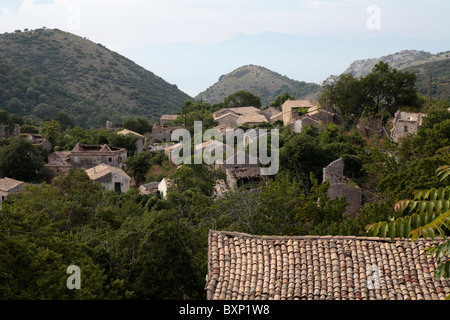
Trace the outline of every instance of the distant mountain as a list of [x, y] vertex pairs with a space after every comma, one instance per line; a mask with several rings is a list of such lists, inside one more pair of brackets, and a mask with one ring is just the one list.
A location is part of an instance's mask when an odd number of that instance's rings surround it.
[[218, 103], [223, 101], [225, 97], [238, 91], [242, 90], [250, 92], [259, 97], [263, 106], [269, 105], [280, 95], [286, 92], [298, 99], [308, 96], [317, 92], [321, 87], [317, 84], [294, 80], [263, 67], [254, 65], [246, 65], [220, 77], [216, 83], [203, 92], [197, 95], [196, 98], [211, 103]]
[[[7, 63], [20, 69], [27, 69], [33, 77], [45, 77], [47, 81], [63, 86], [69, 93], [88, 99], [101, 109], [105, 109], [110, 120], [119, 121], [124, 117], [131, 117], [142, 116], [152, 121], [156, 120], [161, 114], [178, 112], [186, 99], [192, 99], [189, 95], [179, 90], [176, 85], [171, 84], [125, 57], [87, 39], [56, 29], [39, 29], [30, 31], [0, 34], [0, 57]], [[40, 103], [36, 99], [35, 108]], [[54, 106], [59, 109], [64, 106]]]
[[343, 73], [351, 73], [355, 76], [360, 77], [369, 73], [376, 64], [380, 61], [387, 62], [390, 66], [399, 70], [407, 70], [417, 75], [416, 85], [419, 92], [424, 95], [429, 96], [431, 87], [431, 97], [450, 100], [450, 51], [433, 54], [424, 51], [410, 50], [404, 50], [399, 52], [378, 58], [372, 59], [357, 60], [350, 65]]

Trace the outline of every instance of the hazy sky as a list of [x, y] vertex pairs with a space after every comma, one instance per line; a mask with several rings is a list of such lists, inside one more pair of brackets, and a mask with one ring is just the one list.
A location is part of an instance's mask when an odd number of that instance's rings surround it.
[[[450, 40], [450, 0], [306, 0], [302, 1], [282, 0], [127, 0], [0, 0], [0, 33], [11, 32], [17, 29], [56, 28], [85, 37], [114, 51], [123, 52], [146, 46], [179, 43], [203, 45], [214, 45], [228, 40], [239, 34], [252, 35], [262, 34], [267, 31], [293, 35], [312, 36], [326, 36], [344, 39], [368, 39], [390, 35], [421, 40], [429, 40], [448, 44]], [[178, 79], [168, 79], [176, 84]], [[191, 93], [197, 89], [191, 88]]]

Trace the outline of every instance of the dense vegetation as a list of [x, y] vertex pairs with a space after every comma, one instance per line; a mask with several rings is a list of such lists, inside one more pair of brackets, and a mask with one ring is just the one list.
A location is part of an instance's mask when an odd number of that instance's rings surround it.
[[[17, 91], [19, 101], [15, 101], [23, 104], [32, 103], [31, 110], [24, 110], [16, 106], [11, 105], [8, 111], [20, 114], [31, 114], [40, 102], [49, 105], [33, 113], [40, 119], [44, 119], [48, 114], [64, 110], [72, 117], [76, 123], [87, 127], [100, 123], [105, 125], [106, 119], [115, 122], [121, 122], [123, 117], [143, 116], [152, 121], [156, 121], [162, 114], [177, 112], [184, 101], [190, 97], [156, 75], [118, 54], [109, 50], [102, 45], [60, 30], [43, 28], [24, 32], [7, 33], [0, 35], [0, 57], [17, 69], [14, 73], [25, 73], [29, 77], [14, 83], [14, 79], [9, 79], [12, 91]], [[93, 119], [88, 122], [82, 116], [89, 113]], [[25, 96], [30, 87], [29, 97]], [[7, 77], [14, 76], [9, 73]]]
[[[73, 170], [67, 175], [58, 177], [49, 184], [27, 186], [25, 192], [8, 197], [0, 213], [0, 299], [203, 299], [207, 262], [208, 230], [213, 229], [275, 235], [365, 235], [367, 224], [404, 216], [404, 212], [394, 210], [394, 204], [401, 199], [410, 198], [414, 190], [444, 187], [446, 182], [435, 175], [436, 168], [450, 163], [450, 104], [435, 100], [430, 104], [414, 106], [428, 114], [416, 135], [406, 137], [396, 144], [383, 132], [366, 131], [359, 125], [365, 116], [353, 117], [342, 127], [331, 124], [324, 128], [308, 127], [296, 135], [287, 127], [280, 127], [280, 170], [260, 183], [256, 192], [249, 192], [240, 183], [237, 190], [214, 197], [214, 182], [224, 178], [222, 173], [204, 165], [184, 165], [179, 169], [163, 155], [152, 156], [148, 151], [128, 157], [126, 170], [139, 183], [157, 181], [165, 177], [173, 183], [166, 197], [141, 195], [135, 187], [123, 195], [103, 190], [100, 184], [91, 182], [83, 170]], [[327, 196], [328, 182], [322, 180], [322, 168], [339, 157], [345, 160], [345, 174], [354, 184], [363, 188], [363, 206], [353, 219], [345, 214], [346, 198], [331, 199]], [[98, 142], [113, 139], [107, 131], [68, 127], [64, 131], [54, 118], [46, 123], [47, 132], [52, 132], [55, 145], [61, 148], [68, 148], [78, 141]], [[385, 98], [392, 110], [374, 108], [370, 101], [374, 98], [367, 86], [355, 85], [355, 92], [362, 97], [361, 89], [367, 93], [365, 115], [387, 127], [393, 111], [405, 106], [395, 104], [396, 99]], [[186, 101], [182, 109], [189, 128], [193, 120], [201, 119], [213, 126], [211, 113], [222, 105]], [[391, 78], [408, 77], [381, 64], [366, 81], [388, 87]], [[69, 290], [66, 286], [68, 265], [76, 265], [81, 267], [81, 290]], [[20, 150], [26, 146], [16, 145], [9, 139], [4, 139], [0, 156], [13, 152], [6, 145]], [[413, 90], [400, 90], [406, 101], [425, 101]], [[147, 124], [129, 118], [129, 125]], [[337, 102], [346, 96], [335, 90]], [[409, 81], [404, 81], [406, 89], [411, 89]], [[283, 99], [284, 94], [273, 101]]]

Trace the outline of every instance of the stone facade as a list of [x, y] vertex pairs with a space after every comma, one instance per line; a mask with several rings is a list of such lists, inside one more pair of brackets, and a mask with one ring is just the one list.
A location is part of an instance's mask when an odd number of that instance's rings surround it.
[[177, 119], [178, 117], [178, 115], [166, 115], [168, 114], [164, 115], [160, 118], [160, 125], [162, 126], [166, 126], [167, 124], [168, 123], [173, 121]]
[[73, 167], [77, 167], [85, 169], [88, 169], [100, 164], [107, 164], [115, 167], [122, 168], [127, 157], [127, 150], [122, 148], [113, 147], [105, 144], [101, 145], [90, 145], [77, 143], [71, 152], [70, 156], [71, 158], [71, 164]]
[[124, 129], [116, 133], [120, 135], [133, 135], [137, 137], [136, 144], [136, 153], [139, 153], [143, 151], [145, 146], [146, 140], [144, 136], [138, 133], [127, 129]]
[[91, 180], [101, 183], [106, 190], [115, 191], [119, 193], [126, 193], [130, 188], [131, 179], [123, 170], [116, 167], [104, 164], [101, 164], [85, 170]]
[[424, 117], [426, 117], [426, 114], [420, 113], [415, 113], [400, 111], [400, 110], [395, 113], [393, 121], [393, 127], [391, 131], [391, 136], [393, 140], [397, 142], [401, 139], [409, 135], [416, 135], [417, 131], [421, 125]]
[[39, 135], [31, 134], [26, 138], [30, 141], [35, 145], [37, 146], [41, 146], [42, 148], [48, 152], [50, 152], [52, 149], [52, 145], [50, 141], [46, 139]]
[[2, 123], [0, 123], [0, 137], [17, 136], [19, 136], [21, 132], [20, 129], [20, 125], [16, 124], [13, 127], [12, 132], [9, 127], [9, 126]]
[[21, 192], [24, 190], [25, 184], [24, 182], [9, 178], [5, 177], [6, 178], [0, 179], [0, 209], [2, 208], [2, 204], [6, 197], [12, 194]]
[[57, 151], [48, 155], [48, 162], [45, 166], [47, 173], [47, 182], [49, 182], [58, 175], [67, 173], [72, 168], [70, 158], [71, 151]]
[[161, 142], [170, 142], [172, 133], [177, 129], [180, 129], [184, 127], [171, 127], [163, 126], [155, 124], [152, 129], [152, 139], [154, 143]]
[[307, 109], [306, 110], [306, 112], [310, 109], [317, 106], [318, 102], [319, 101], [311, 100], [288, 100], [283, 103], [282, 108], [282, 112], [283, 122], [285, 126], [289, 126], [290, 125], [294, 122], [302, 116], [300, 115], [299, 110]]
[[304, 127], [312, 125], [318, 127], [321, 125], [321, 122], [318, 120], [306, 114], [299, 119], [295, 120], [293, 124], [291, 126], [291, 131], [295, 132], [296, 133], [301, 133]]
[[340, 158], [330, 163], [327, 167], [323, 168], [323, 181], [328, 180], [330, 185], [328, 191], [328, 196], [330, 199], [341, 198], [346, 196], [346, 201], [348, 204], [345, 211], [346, 214], [354, 217], [357, 211], [361, 208], [362, 204], [362, 191], [360, 187], [350, 185], [350, 180], [344, 176], [344, 162], [342, 158]]

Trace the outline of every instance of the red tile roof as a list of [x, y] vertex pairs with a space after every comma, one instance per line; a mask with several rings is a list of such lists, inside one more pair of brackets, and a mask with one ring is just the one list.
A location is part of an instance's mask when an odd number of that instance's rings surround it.
[[232, 232], [210, 231], [209, 238], [208, 269], [207, 281], [205, 287], [208, 300], [269, 300], [273, 299], [324, 300], [433, 300], [444, 299], [450, 292], [450, 281], [445, 279], [433, 280], [433, 274], [437, 264], [429, 255], [424, 254], [424, 249], [437, 242], [428, 240], [394, 240], [366, 237], [322, 236], [300, 236], [296, 237], [266, 236], [258, 236]]

